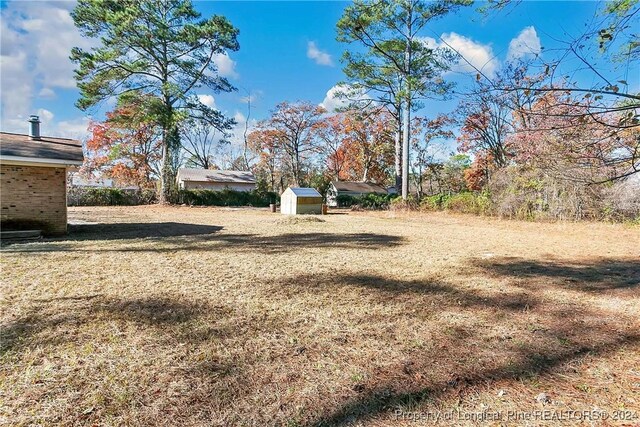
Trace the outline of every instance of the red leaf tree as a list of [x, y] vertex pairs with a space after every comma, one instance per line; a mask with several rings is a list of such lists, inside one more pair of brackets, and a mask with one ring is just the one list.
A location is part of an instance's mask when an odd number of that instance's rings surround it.
[[323, 144], [322, 150], [325, 156], [328, 172], [334, 179], [382, 183], [388, 181], [392, 171], [394, 156], [394, 145], [395, 119], [386, 109], [369, 109], [364, 111], [351, 110], [333, 115], [327, 119], [320, 133]]
[[147, 113], [144, 100], [138, 100], [121, 103], [113, 111], [106, 114], [106, 120], [102, 122], [92, 122], [89, 129], [92, 135], [86, 143], [87, 155], [82, 172], [87, 175], [99, 174], [110, 178], [120, 185], [134, 185], [143, 188], [153, 188], [159, 176], [162, 156], [162, 143], [158, 126]]

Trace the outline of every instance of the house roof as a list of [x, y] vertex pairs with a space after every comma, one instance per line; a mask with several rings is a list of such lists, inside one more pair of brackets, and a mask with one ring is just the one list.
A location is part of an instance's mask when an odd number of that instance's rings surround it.
[[316, 189], [312, 188], [290, 187], [286, 190], [290, 190], [298, 197], [317, 197], [322, 198], [322, 196]]
[[350, 181], [335, 181], [331, 182], [338, 192], [339, 191], [361, 193], [370, 193], [387, 194], [386, 188], [380, 185], [375, 184], [371, 183]]
[[38, 140], [33, 140], [27, 135], [4, 132], [0, 132], [0, 156], [3, 157], [21, 158], [27, 160], [31, 159], [44, 160], [52, 160], [58, 162], [68, 162], [72, 164], [81, 164], [84, 160], [81, 142], [71, 139], [43, 136]]
[[254, 176], [251, 172], [243, 171], [213, 170], [200, 169], [184, 168], [180, 168], [177, 175], [177, 179], [181, 181], [209, 182], [226, 183], [238, 183], [255, 184], [256, 181]]
[[114, 187], [113, 180], [108, 178], [90, 177], [74, 174], [71, 179], [71, 186], [84, 187], [109, 188]]

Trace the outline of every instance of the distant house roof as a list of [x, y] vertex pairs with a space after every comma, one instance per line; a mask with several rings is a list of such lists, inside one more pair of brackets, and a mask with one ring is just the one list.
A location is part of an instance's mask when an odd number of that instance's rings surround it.
[[301, 197], [319, 197], [321, 198], [322, 196], [316, 189], [312, 188], [290, 187], [286, 190], [291, 190], [296, 196]]
[[136, 190], [140, 188], [139, 186], [135, 185], [123, 185], [120, 183], [114, 182], [112, 179], [99, 177], [87, 177], [75, 174], [71, 178], [71, 186], [74, 187], [104, 188], [114, 188], [122, 190]]
[[56, 163], [74, 165], [81, 165], [84, 159], [82, 149], [82, 145], [79, 141], [71, 139], [42, 136], [39, 140], [32, 140], [28, 135], [4, 132], [0, 132], [0, 160], [6, 160], [33, 161], [37, 163]]
[[89, 177], [78, 175], [73, 175], [71, 179], [71, 186], [84, 187], [109, 188], [115, 187], [114, 186], [113, 180], [108, 178]]
[[238, 183], [255, 184], [256, 181], [254, 176], [251, 172], [243, 171], [208, 170], [202, 169], [181, 168], [178, 170], [177, 179], [180, 181], [205, 182], [228, 183]]
[[334, 181], [332, 183], [336, 190], [340, 192], [369, 193], [387, 194], [386, 188], [380, 185], [375, 184], [371, 183], [350, 181]]
[[[411, 194], [416, 194], [418, 191], [418, 187], [414, 182], [410, 182], [409, 185], [408, 192]], [[398, 190], [393, 186], [388, 186], [387, 189], [388, 194], [399, 194]], [[423, 186], [425, 185], [424, 183]]]

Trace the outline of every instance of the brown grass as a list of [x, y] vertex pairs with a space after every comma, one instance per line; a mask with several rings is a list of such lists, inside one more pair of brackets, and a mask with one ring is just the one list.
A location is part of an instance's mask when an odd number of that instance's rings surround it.
[[[441, 214], [354, 213], [324, 216], [323, 221], [287, 220], [263, 210], [150, 206], [130, 208], [71, 208], [69, 217], [77, 223], [67, 238], [2, 248], [0, 422], [4, 425], [175, 425], [187, 426], [458, 425], [497, 425], [464, 419], [412, 422], [411, 417], [455, 412], [468, 416], [482, 412], [591, 410], [640, 412], [640, 229], [618, 225], [583, 223], [540, 224]], [[638, 425], [640, 420], [608, 420], [584, 425]], [[558, 420], [535, 421], [502, 422], [509, 425], [557, 425]], [[536, 396], [545, 392], [551, 402], [536, 402]]]

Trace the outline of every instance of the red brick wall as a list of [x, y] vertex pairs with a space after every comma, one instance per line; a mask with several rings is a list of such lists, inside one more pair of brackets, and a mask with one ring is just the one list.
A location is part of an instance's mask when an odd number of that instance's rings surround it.
[[0, 165], [0, 184], [1, 220], [4, 227], [19, 226], [42, 229], [43, 233], [53, 235], [66, 233], [67, 227], [66, 178], [66, 168]]

